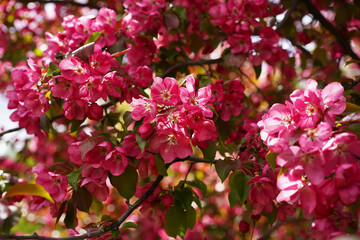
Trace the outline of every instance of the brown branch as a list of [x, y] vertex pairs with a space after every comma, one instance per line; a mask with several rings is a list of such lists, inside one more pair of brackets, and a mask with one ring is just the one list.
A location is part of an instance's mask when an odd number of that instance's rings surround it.
[[[154, 191], [164, 177], [165, 176], [159, 175], [147, 191], [133, 204], [128, 204], [128, 208], [116, 221], [102, 229], [93, 232], [89, 232], [84, 234], [72, 236], [56, 238], [52, 237], [40, 236], [35, 233], [31, 235], [26, 235], [4, 234], [0, 234], [0, 239], [16, 239], [14, 240], [22, 239], [57, 240], [72, 240], [90, 238], [97, 237], [103, 235], [108, 232], [115, 230], [130, 216], [132, 212], [140, 206]], [[193, 156], [189, 156], [183, 159], [177, 158], [172, 161], [166, 164], [166, 169], [170, 167], [173, 164], [177, 162], [192, 161], [192, 165], [197, 162], [210, 163], [210, 162], [202, 158], [197, 157]]]
[[52, 3], [64, 5], [69, 5], [81, 7], [87, 7], [91, 8], [100, 9], [100, 7], [95, 4], [92, 4], [90, 0], [87, 4], [86, 2], [86, 4], [73, 1], [57, 0], [19, 0], [17, 1], [26, 4], [32, 2], [37, 2], [41, 4]]
[[170, 75], [171, 73], [184, 67], [191, 66], [200, 66], [210, 64], [216, 64], [221, 62], [222, 60], [222, 58], [217, 58], [219, 59], [215, 59], [197, 60], [191, 60], [183, 62], [179, 62], [175, 64], [165, 71], [165, 72], [159, 77], [164, 78]]
[[288, 11], [287, 12], [282, 21], [277, 25], [276, 30], [277, 31], [279, 31], [285, 24], [289, 19], [296, 8], [299, 2], [299, 0], [293, 0], [292, 5]]
[[10, 129], [0, 133], [0, 137], [1, 137], [6, 134], [17, 131], [21, 130], [23, 128], [18, 127], [16, 128]]
[[311, 0], [302, 0], [306, 5], [309, 11], [314, 17], [316, 19], [320, 22], [322, 26], [326, 28], [337, 40], [342, 47], [345, 53], [347, 54], [351, 57], [356, 60], [360, 60], [359, 56], [353, 51], [351, 47], [348, 39], [343, 35], [341, 31], [340, 31], [331, 24], [321, 13], [312, 3]]

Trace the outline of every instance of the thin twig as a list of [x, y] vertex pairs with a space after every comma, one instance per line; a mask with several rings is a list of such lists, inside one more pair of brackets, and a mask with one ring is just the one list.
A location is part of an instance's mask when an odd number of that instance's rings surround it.
[[277, 25], [276, 30], [277, 31], [279, 31], [285, 24], [291, 16], [292, 12], [293, 13], [297, 6], [299, 2], [299, 0], [294, 0], [292, 3], [292, 5], [280, 23]]
[[1, 137], [6, 134], [17, 131], [21, 130], [23, 128], [18, 127], [16, 128], [10, 129], [0, 133], [0, 137]]
[[[0, 239], [16, 239], [14, 240], [22, 239], [57, 240], [72, 240], [90, 238], [97, 237], [105, 234], [106, 233], [116, 229], [130, 216], [132, 212], [136, 209], [152, 194], [163, 178], [165, 176], [159, 175], [147, 191], [133, 204], [128, 204], [128, 208], [116, 221], [109, 225], [104, 227], [104, 228], [93, 232], [89, 232], [84, 234], [72, 236], [56, 238], [52, 237], [40, 236], [35, 233], [31, 235], [26, 235], [4, 234], [0, 234]], [[192, 161], [192, 165], [197, 162], [210, 163], [210, 162], [202, 158], [193, 156], [189, 156], [185, 158], [177, 158], [170, 162], [166, 164], [166, 169], [170, 167], [173, 164], [177, 162]]]
[[320, 22], [322, 26], [326, 28], [337, 40], [347, 54], [351, 57], [356, 60], [360, 60], [359, 56], [353, 51], [350, 44], [348, 39], [343, 35], [341, 31], [340, 31], [331, 24], [321, 13], [313, 4], [310, 0], [302, 0], [306, 5], [309, 11], [314, 17], [316, 19]]

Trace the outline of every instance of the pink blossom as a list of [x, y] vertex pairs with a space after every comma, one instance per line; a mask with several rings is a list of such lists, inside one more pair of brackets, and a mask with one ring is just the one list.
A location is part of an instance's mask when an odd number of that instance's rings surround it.
[[54, 84], [51, 89], [52, 93], [53, 96], [61, 98], [66, 99], [76, 96], [77, 91], [78, 93], [78, 88], [77, 84], [64, 78], [61, 76], [57, 77], [52, 79], [56, 79], [57, 83]]
[[143, 97], [139, 99], [134, 99], [130, 105], [133, 109], [134, 108], [132, 112], [131, 111], [131, 116], [135, 121], [141, 120], [144, 116], [144, 123], [149, 123], [155, 119], [157, 112], [157, 107], [156, 103], [151, 100], [144, 97]]
[[359, 147], [360, 141], [357, 136], [353, 133], [344, 132], [336, 135], [326, 143], [323, 149], [324, 158], [327, 159], [327, 163], [329, 171], [334, 170], [338, 164], [349, 163], [355, 163], [359, 160], [355, 157], [360, 156], [360, 149]]
[[75, 118], [75, 119], [79, 120], [83, 120], [85, 117], [88, 110], [88, 102], [82, 99], [68, 99], [64, 104], [63, 106], [65, 117], [70, 120]]
[[171, 105], [176, 105], [179, 101], [179, 86], [177, 82], [174, 78], [166, 77], [168, 78], [163, 79], [159, 77], [156, 77], [152, 86], [151, 87], [151, 96], [154, 102], [158, 104]]
[[59, 202], [63, 200], [65, 200], [64, 199], [66, 195], [66, 191], [68, 184], [68, 182], [66, 176], [63, 176], [59, 174], [57, 174], [51, 171], [47, 168], [41, 165], [40, 165], [33, 167], [32, 171], [38, 174], [38, 175], [36, 179], [36, 183], [42, 185], [55, 201]]
[[61, 75], [65, 78], [76, 83], [81, 83], [85, 82], [90, 75], [90, 69], [87, 63], [82, 62], [78, 57], [70, 57], [72, 58], [65, 59], [60, 62], [59, 66], [61, 70], [62, 70]]
[[92, 103], [89, 108], [88, 112], [87, 113], [87, 117], [92, 120], [97, 121], [98, 121], [103, 118], [103, 108], [97, 104], [96, 103]]
[[84, 177], [80, 185], [82, 186], [86, 186], [90, 193], [94, 195], [97, 199], [101, 201], [105, 201], [107, 198], [109, 194], [109, 190], [106, 184], [107, 175], [107, 171], [100, 167], [100, 164], [86, 164], [83, 169], [82, 172], [82, 177]]
[[205, 117], [211, 118], [213, 115], [212, 111], [207, 107], [204, 105], [207, 104], [211, 97], [211, 90], [210, 86], [208, 86], [201, 88], [195, 94], [195, 78], [191, 75], [190, 75], [185, 78], [186, 82], [186, 88], [180, 88], [180, 98], [184, 105], [184, 107], [190, 111], [196, 111], [196, 109], [200, 109], [202, 113]]
[[199, 128], [195, 129], [192, 138], [192, 143], [195, 145], [197, 145], [202, 148], [207, 148], [210, 141], [214, 141], [217, 139], [218, 135], [218, 133], [215, 125], [213, 121], [207, 120], [203, 121]]
[[110, 171], [112, 175], [117, 176], [122, 174], [125, 170], [128, 164], [128, 159], [125, 157], [126, 153], [124, 149], [120, 147], [115, 147], [106, 157], [105, 159], [101, 161], [101, 166], [106, 169]]
[[136, 135], [134, 134], [129, 134], [124, 137], [124, 138], [122, 146], [124, 150], [127, 153], [124, 155], [131, 157], [141, 158], [143, 155], [141, 150], [136, 140]]
[[110, 54], [106, 51], [101, 51], [101, 47], [100, 46], [96, 44], [94, 47], [94, 51], [92, 55], [89, 58], [89, 64], [91, 68], [92, 71], [97, 74], [105, 74], [110, 70], [111, 66], [111, 62], [112, 58]]
[[350, 205], [355, 203], [358, 199], [359, 194], [360, 178], [360, 170], [359, 166], [356, 162], [355, 164], [342, 164], [336, 169], [335, 176], [335, 182], [338, 193], [341, 200], [345, 205]]
[[190, 144], [190, 140], [184, 133], [170, 129], [168, 129], [163, 131], [155, 133], [149, 140], [149, 145], [150, 151], [155, 152], [160, 152], [161, 155], [165, 162], [170, 162], [176, 158], [176, 157], [180, 158], [184, 158], [192, 154], [193, 152]]
[[86, 82], [81, 84], [79, 87], [79, 96], [91, 102], [95, 102], [101, 97], [105, 98], [106, 99], [105, 95], [103, 94], [103, 90], [104, 88], [102, 84], [102, 77], [99, 75], [93, 75], [89, 77]]

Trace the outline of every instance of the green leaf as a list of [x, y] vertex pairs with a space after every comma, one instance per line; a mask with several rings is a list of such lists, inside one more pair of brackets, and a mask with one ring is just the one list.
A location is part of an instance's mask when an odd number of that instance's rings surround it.
[[256, 75], [256, 79], [258, 79], [261, 74], [262, 69], [262, 65], [261, 64], [257, 66], [254, 66], [254, 70]]
[[200, 199], [198, 195], [194, 190], [193, 193], [194, 200], [193, 200], [199, 208], [202, 208], [202, 205]]
[[208, 147], [204, 149], [202, 147], [201, 149], [203, 153], [205, 159], [209, 161], [211, 163], [215, 162], [214, 161], [217, 149], [215, 143], [216, 142], [209, 142], [209, 143]]
[[26, 219], [26, 217], [21, 217], [19, 221], [15, 226], [11, 228], [11, 233], [15, 233], [20, 232], [24, 234], [31, 234], [37, 231], [45, 225], [39, 222], [31, 222]]
[[133, 222], [130, 221], [123, 223], [120, 228], [133, 228], [137, 229], [138, 228], [136, 224]]
[[193, 229], [196, 223], [196, 212], [194, 208], [190, 206], [186, 210], [186, 216], [187, 228], [192, 229]]
[[276, 159], [278, 154], [274, 152], [268, 152], [266, 156], [265, 157], [269, 165], [272, 169], [274, 171], [275, 171], [276, 163]]
[[85, 120], [79, 120], [75, 119], [71, 121], [71, 126], [70, 131], [71, 133], [75, 132], [79, 130], [80, 126], [84, 121]]
[[71, 173], [67, 175], [68, 182], [71, 187], [76, 191], [78, 188], [78, 179], [81, 173], [80, 170], [76, 170], [78, 171], [71, 172]]
[[246, 175], [242, 172], [239, 171], [237, 172], [232, 173], [229, 179], [229, 186], [231, 190], [235, 191], [238, 195], [240, 203], [242, 204], [247, 200], [250, 188], [250, 186], [248, 183], [251, 177]]
[[120, 236], [121, 232], [120, 230], [116, 229], [114, 230], [112, 230], [111, 233], [111, 239], [116, 239]]
[[185, 208], [186, 208], [190, 207], [194, 199], [192, 190], [190, 188], [186, 187], [175, 191], [175, 199], [179, 201], [183, 206]]
[[89, 213], [89, 208], [91, 207], [92, 203], [92, 196], [85, 186], [78, 189], [78, 190], [73, 192], [72, 199], [75, 206], [75, 207], [81, 211]]
[[359, 112], [360, 110], [360, 106], [357, 105], [349, 102], [346, 102], [346, 107], [345, 112]]
[[99, 214], [102, 210], [103, 209], [103, 205], [101, 201], [100, 201], [94, 196], [92, 196], [93, 202], [92, 200], [92, 204], [90, 208], [91, 208], [98, 216]]
[[229, 159], [225, 159], [223, 160], [219, 160], [215, 163], [215, 167], [216, 171], [222, 182], [224, 182], [230, 173], [230, 172], [233, 168], [232, 163], [233, 165], [233, 160]]
[[216, 117], [217, 118], [221, 117], [219, 115], [213, 106], [208, 105], [204, 105], [207, 107], [211, 110]]
[[111, 216], [107, 215], [102, 215], [101, 220], [101, 222], [105, 222], [110, 221], [112, 220]]
[[205, 20], [201, 22], [200, 29], [202, 31], [204, 31], [210, 36], [214, 35], [216, 29], [214, 25], [211, 22], [207, 21], [206, 22]]
[[165, 163], [163, 159], [157, 155], [156, 155], [154, 159], [154, 160], [158, 173], [163, 176], [167, 176], [168, 175], [167, 172]]
[[273, 211], [270, 213], [269, 213], [265, 211], [262, 212], [265, 217], [267, 217], [268, 220], [270, 225], [273, 225], [276, 220], [277, 216], [277, 208], [275, 207], [273, 207]]
[[238, 190], [232, 189], [231, 188], [228, 196], [228, 199], [230, 204], [230, 208], [232, 208], [238, 203], [239, 199], [239, 195], [237, 191]]
[[135, 193], [138, 180], [138, 174], [136, 170], [130, 165], [128, 165], [123, 174], [122, 174], [118, 176], [114, 176], [110, 174], [110, 179], [111, 183], [118, 191], [121, 196], [127, 199], [130, 199]]
[[55, 74], [56, 76], [56, 73], [60, 73], [61, 71], [61, 70], [58, 66], [51, 62], [50, 61], [48, 68], [47, 77], [55, 76], [53, 75]]
[[185, 234], [187, 227], [187, 219], [186, 214], [181, 206], [174, 204], [167, 212], [165, 218], [165, 230], [167, 234], [168, 235], [175, 238], [179, 235], [180, 236], [185, 235]]
[[75, 207], [72, 201], [68, 201], [67, 206], [66, 215], [64, 220], [65, 226], [69, 229], [74, 229], [75, 227], [76, 214], [77, 212]]
[[203, 197], [205, 197], [207, 193], [207, 188], [206, 184], [205, 184], [201, 181], [197, 179], [196, 179], [192, 181], [186, 181], [187, 184], [194, 187], [198, 188], [201, 192]]
[[24, 183], [18, 183], [9, 188], [4, 197], [5, 198], [9, 198], [14, 196], [23, 195], [28, 195], [39, 196], [44, 198], [48, 200], [52, 203], [54, 203], [54, 201], [50, 195], [42, 186], [38, 184]]
[[187, 18], [186, 8], [183, 8], [185, 7], [178, 5], [180, 6], [177, 6], [174, 10], [174, 11], [178, 17], [182, 20], [186, 20]]
[[96, 42], [104, 31], [103, 29], [102, 31], [98, 32], [93, 32], [86, 41], [85, 44], [85, 45], [89, 43]]
[[144, 152], [145, 147], [147, 143], [147, 141], [143, 139], [138, 135], [140, 134], [136, 134], [136, 141], [142, 152]]

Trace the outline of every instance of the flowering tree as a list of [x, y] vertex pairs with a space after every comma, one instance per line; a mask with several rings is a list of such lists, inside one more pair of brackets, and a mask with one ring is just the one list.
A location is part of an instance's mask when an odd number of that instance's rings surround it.
[[2, 130], [0, 137], [25, 128], [28, 138], [12, 157], [5, 154], [0, 158], [0, 239], [205, 239], [286, 239], [301, 238], [330, 239], [338, 236], [359, 234], [360, 202], [360, 124], [359, 71], [360, 57], [360, 14], [359, 1], [293, 0], [274, 1], [258, 0], [192, 0], [128, 0], [79, 2], [51, 0], [40, 1], [6, 0], [0, 3], [1, 34], [0, 45], [0, 86], [8, 101], [8, 108], [13, 110], [10, 119], [19, 124], [18, 128]]

